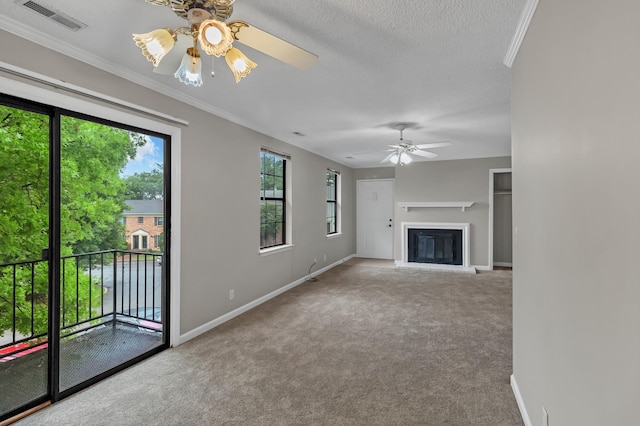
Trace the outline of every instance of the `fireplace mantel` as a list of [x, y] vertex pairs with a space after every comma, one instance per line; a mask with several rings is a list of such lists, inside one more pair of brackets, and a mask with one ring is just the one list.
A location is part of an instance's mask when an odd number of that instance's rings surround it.
[[411, 208], [461, 208], [462, 212], [463, 212], [474, 204], [474, 202], [462, 201], [464, 202], [456, 202], [449, 201], [445, 202], [398, 202], [397, 205], [407, 211]]

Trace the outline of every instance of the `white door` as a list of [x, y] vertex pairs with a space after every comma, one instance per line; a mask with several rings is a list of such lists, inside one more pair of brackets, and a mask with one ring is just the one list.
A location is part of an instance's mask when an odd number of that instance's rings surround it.
[[357, 180], [357, 257], [387, 259], [393, 259], [394, 218], [394, 180]]

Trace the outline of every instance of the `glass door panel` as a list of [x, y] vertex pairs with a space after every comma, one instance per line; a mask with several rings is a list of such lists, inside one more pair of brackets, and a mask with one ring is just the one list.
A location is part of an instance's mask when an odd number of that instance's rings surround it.
[[[60, 350], [59, 371], [60, 393], [65, 391], [163, 345], [165, 341], [163, 319], [164, 296], [162, 274], [162, 257], [163, 225], [164, 213], [163, 140], [105, 124], [62, 115], [61, 123], [60, 284]], [[160, 241], [157, 247], [150, 247], [150, 242]]]
[[49, 246], [49, 137], [50, 117], [46, 115], [0, 104], [0, 418], [16, 412], [22, 407], [48, 397], [48, 330], [49, 268], [46, 250]]

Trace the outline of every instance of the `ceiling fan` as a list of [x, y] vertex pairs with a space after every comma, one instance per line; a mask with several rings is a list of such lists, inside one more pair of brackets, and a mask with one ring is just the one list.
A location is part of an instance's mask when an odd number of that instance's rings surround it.
[[[183, 83], [197, 87], [202, 85], [202, 66], [199, 47], [207, 54], [216, 57], [224, 57], [237, 82], [248, 74], [257, 65], [232, 45], [236, 41], [302, 70], [306, 69], [314, 65], [318, 58], [315, 54], [309, 52], [240, 20], [225, 22], [232, 14], [234, 0], [145, 0], [151, 4], [169, 7], [176, 15], [188, 21], [189, 27], [181, 27], [174, 30], [167, 28], [157, 29], [145, 34], [133, 34], [133, 39], [144, 55], [155, 67], [154, 72], [161, 74], [172, 74]], [[215, 74], [212, 68], [211, 75]]]
[[400, 131], [400, 140], [399, 144], [389, 145], [390, 149], [386, 150], [391, 153], [380, 162], [383, 163], [388, 161], [401, 166], [411, 163], [413, 160], [411, 154], [429, 158], [434, 158], [438, 156], [438, 154], [424, 150], [427, 149], [450, 146], [452, 144], [446, 141], [434, 143], [415, 145], [409, 140], [405, 140], [403, 137], [403, 131], [407, 128], [406, 124], [397, 124], [396, 129]]

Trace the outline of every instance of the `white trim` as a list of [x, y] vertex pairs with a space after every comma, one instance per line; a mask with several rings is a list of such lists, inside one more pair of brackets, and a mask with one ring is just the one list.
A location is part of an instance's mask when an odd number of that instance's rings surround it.
[[[476, 273], [475, 268], [470, 265], [470, 223], [441, 223], [419, 222], [401, 222], [401, 246], [402, 260], [395, 262], [396, 266], [403, 267], [436, 270], [457, 271], [461, 272]], [[463, 265], [449, 265], [409, 262], [407, 250], [408, 230], [411, 229], [450, 229], [462, 231], [463, 249]]]
[[[305, 275], [297, 280], [240, 307], [217, 318], [191, 330], [179, 336], [178, 344], [182, 344], [248, 311], [287, 291], [305, 282], [308, 282], [309, 276]], [[313, 273], [316, 276], [355, 257], [353, 254], [344, 258]]]
[[89, 99], [95, 100], [143, 114], [173, 123], [187, 126], [189, 122], [185, 120], [144, 107], [113, 97], [78, 86], [15, 66], [5, 62], [0, 61], [0, 71], [31, 81], [49, 86], [55, 89], [59, 89], [67, 92], [71, 94], [76, 94]]
[[504, 267], [511, 267], [513, 266], [511, 262], [495, 262], [494, 261], [493, 266]]
[[163, 121], [159, 121], [122, 111], [82, 99], [75, 98], [54, 89], [33, 86], [25, 83], [0, 76], [0, 92], [25, 99], [109, 120], [120, 123], [169, 135], [171, 139], [171, 202], [172, 206], [171, 227], [171, 292], [170, 345], [174, 345], [179, 335], [180, 321], [180, 241], [181, 219], [180, 209], [181, 201], [180, 183], [181, 169], [181, 128]]
[[527, 0], [520, 17], [516, 31], [512, 38], [503, 62], [507, 67], [511, 68], [529, 27], [538, 5], [539, 0]]
[[411, 262], [404, 262], [397, 260], [395, 262], [395, 266], [400, 268], [404, 268], [419, 269], [433, 271], [458, 272], [474, 274], [477, 272], [475, 267], [471, 266], [467, 267], [458, 265], [436, 264], [431, 264]]
[[510, 377], [510, 383], [519, 409], [525, 426], [532, 426], [532, 423], [528, 414], [521, 394], [514, 375], [512, 374]]
[[172, 146], [171, 153], [171, 229], [170, 240], [171, 244], [170, 251], [170, 334], [170, 346], [177, 346], [180, 336], [180, 317], [181, 295], [180, 283], [181, 271], [181, 213], [182, 209], [181, 194], [181, 179], [182, 147], [181, 136], [179, 132], [177, 136], [172, 136], [171, 144]]
[[488, 228], [488, 242], [489, 246], [488, 251], [488, 263], [487, 270], [493, 270], [493, 266], [507, 266], [493, 262], [493, 239], [494, 207], [495, 174], [502, 173], [512, 173], [512, 168], [498, 168], [496, 169], [490, 169], [489, 182], [489, 192], [488, 196], [489, 206], [489, 211], [488, 215], [489, 219]]
[[341, 232], [339, 232], [335, 233], [326, 235], [327, 240], [328, 239], [332, 239], [334, 238], [341, 237], [343, 234]]
[[271, 247], [263, 249], [259, 249], [259, 256], [261, 257], [292, 250], [294, 246], [293, 244], [284, 244], [286, 245], [281, 245], [273, 247]]
[[474, 205], [474, 202], [397, 202], [397, 205], [405, 210], [406, 213], [411, 208], [461, 208], [462, 212], [463, 212], [468, 208]]

